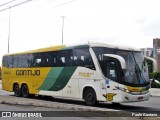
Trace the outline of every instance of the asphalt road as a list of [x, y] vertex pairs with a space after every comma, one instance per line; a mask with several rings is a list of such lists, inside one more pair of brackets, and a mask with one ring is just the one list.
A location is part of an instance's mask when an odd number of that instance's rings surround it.
[[[10, 93], [3, 91], [0, 88], [0, 97], [3, 98], [3, 96], [9, 99], [6, 100], [13, 100], [17, 101], [30, 102], [30, 104], [29, 106], [17, 105], [13, 105], [9, 103], [9, 105], [5, 104], [0, 104], [0, 111], [34, 111], [38, 110], [43, 111], [55, 111], [59, 110], [66, 111], [65, 109], [58, 109], [51, 107], [53, 108], [46, 108], [50, 105], [54, 104], [59, 105], [63, 105], [61, 106], [68, 105], [66, 106], [72, 109], [72, 106], [77, 106], [74, 108], [78, 108], [82, 109], [82, 112], [75, 113], [72, 111], [72, 114], [79, 114], [78, 116], [83, 116], [87, 117], [88, 120], [92, 115], [91, 115], [88, 117], [87, 116], [86, 114], [84, 115], [83, 109], [84, 107], [84, 111], [87, 108], [91, 108], [96, 110], [111, 111], [115, 110], [116, 112], [117, 110], [124, 111], [134, 113], [149, 113], [156, 114], [160, 115], [160, 103], [159, 101], [160, 97], [155, 97], [151, 96], [149, 101], [138, 102], [130, 103], [124, 103], [119, 105], [115, 105], [110, 103], [100, 103], [97, 105], [93, 107], [87, 107], [83, 101], [71, 100], [66, 100], [58, 98], [40, 97], [39, 96], [32, 98], [20, 98], [13, 96], [13, 93]], [[67, 116], [67, 119], [69, 115], [70, 117], [71, 112], [64, 113], [62, 112], [55, 113], [51, 113], [51, 114], [60, 116], [64, 116], [62, 119]], [[38, 104], [42, 103], [41, 105], [44, 107], [40, 107], [32, 106], [31, 104], [32, 102]], [[93, 115], [94, 116], [99, 116], [97, 113], [92, 113]], [[76, 118], [78, 119], [82, 118], [80, 117]], [[99, 119], [103, 119], [103, 117], [99, 117], [101, 118]], [[48, 104], [45, 108], [45, 104], [47, 105]], [[59, 119], [60, 119], [60, 117], [56, 118]], [[73, 116], [75, 117], [77, 115]], [[115, 120], [117, 118], [116, 116]], [[34, 102], [37, 101], [39, 102]], [[48, 102], [47, 104], [46, 103], [47, 102]], [[44, 106], [43, 104], [44, 102]], [[96, 119], [95, 117], [94, 119]], [[100, 115], [101, 116], [101, 113]], [[84, 117], [83, 118], [84, 120]]]
[[[105, 116], [105, 115], [101, 113], [81, 111], [77, 112], [73, 111], [65, 111], [62, 109], [47, 108], [43, 107], [24, 106], [18, 105], [14, 105], [0, 104], [0, 119], [3, 119], [22, 120], [22, 118], [28, 120], [36, 120], [34, 119], [43, 120], [45, 119], [50, 120], [83, 120], [116, 120], [129, 120], [127, 119], [134, 120], [138, 120], [138, 118], [137, 117], [131, 118], [133, 117], [111, 117]], [[37, 117], [39, 118], [28, 117], [28, 116], [33, 113], [38, 113]], [[8, 115], [9, 116], [11, 116], [6, 118], [6, 111]], [[49, 115], [49, 117], [45, 117], [48, 115]], [[25, 113], [25, 117], [23, 116]], [[97, 115], [92, 115], [95, 114]], [[148, 118], [147, 120], [149, 120]], [[8, 114], [9, 113], [11, 114]], [[78, 115], [75, 115], [76, 114]]]
[[[140, 102], [126, 103], [122, 103], [119, 105], [114, 105], [110, 103], [100, 103], [94, 107], [98, 109], [101, 108], [108, 110], [117, 110], [130, 111], [132, 112], [137, 111], [142, 112], [146, 111], [153, 112], [157, 112], [157, 110], [160, 114], [160, 97], [153, 97], [153, 96], [147, 101]], [[30, 98], [31, 100], [32, 98], [34, 102], [34, 98], [36, 100], [42, 100], [51, 102], [64, 103], [72, 105], [76, 105], [85, 106], [85, 103], [83, 101], [71, 100], [66, 99], [68, 100], [66, 100], [58, 98], [42, 97], [41, 97], [37, 96], [39, 97]], [[0, 90], [0, 95], [7, 96], [12, 96], [13, 98], [13, 99], [18, 97], [13, 96], [13, 93], [10, 93], [3, 91]]]

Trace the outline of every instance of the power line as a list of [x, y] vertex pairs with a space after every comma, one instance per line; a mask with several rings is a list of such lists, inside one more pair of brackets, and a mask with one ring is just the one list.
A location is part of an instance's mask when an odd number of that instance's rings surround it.
[[[70, 0], [72, 1], [65, 2], [61, 4], [48, 8], [45, 9], [38, 12], [36, 12], [36, 14], [39, 13], [41, 13], [48, 10], [57, 8], [70, 3], [76, 0]], [[34, 14], [35, 14], [35, 13], [34, 12]]]
[[6, 5], [15, 1], [17, 0], [13, 0], [8, 2], [7, 2], [0, 5], [0, 7]]
[[66, 2], [62, 4], [55, 6], [54, 8], [62, 6], [66, 4], [68, 4], [76, 0], [72, 0], [67, 2]]
[[9, 9], [23, 4], [29, 2], [33, 0], [26, 0], [28, 1], [24, 1], [20, 3], [10, 6], [7, 8], [0, 10], [0, 12], [2, 12]]
[[[70, 0], [72, 1], [65, 2], [61, 4], [48, 8], [42, 10], [34, 13], [28, 14], [30, 15], [33, 14], [31, 15], [41, 13], [48, 10], [57, 8], [70, 3], [75, 1], [77, 0]], [[39, 0], [30, 0], [28, 1], [33, 1], [33, 2], [37, 1], [41, 1]], [[8, 20], [2, 20], [4, 21], [0, 21], [0, 23], [2, 23]], [[17, 5], [13, 7], [19, 6]], [[14, 17], [14, 18], [18, 18], [16, 17]], [[5, 8], [8, 9], [10, 8]], [[57, 0], [53, 0], [55, 1]], [[0, 12], [2, 12], [1, 10]], [[21, 17], [23, 17], [22, 15]], [[21, 4], [22, 4], [22, 3], [21, 2]], [[3, 11], [4, 11], [4, 10], [3, 9]], [[25, 16], [26, 16], [26, 15], [25, 14]], [[12, 18], [13, 18], [13, 17], [12, 17]]]

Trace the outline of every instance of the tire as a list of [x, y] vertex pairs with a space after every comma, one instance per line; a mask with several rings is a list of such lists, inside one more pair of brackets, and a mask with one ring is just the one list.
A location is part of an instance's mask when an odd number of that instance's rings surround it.
[[14, 86], [13, 91], [15, 96], [18, 97], [22, 96], [21, 95], [21, 91], [18, 84], [17, 84], [15, 85]]
[[96, 93], [95, 92], [92, 88], [89, 88], [85, 90], [84, 93], [84, 98], [86, 105], [93, 106], [97, 103]]
[[25, 85], [27, 84], [23, 85], [21, 89], [22, 97], [26, 98], [29, 97], [29, 90], [27, 85]]

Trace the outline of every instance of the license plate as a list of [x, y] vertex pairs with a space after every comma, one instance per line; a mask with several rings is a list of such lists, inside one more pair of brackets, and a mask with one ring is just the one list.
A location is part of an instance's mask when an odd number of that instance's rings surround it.
[[138, 97], [138, 100], [143, 100], [143, 97]]

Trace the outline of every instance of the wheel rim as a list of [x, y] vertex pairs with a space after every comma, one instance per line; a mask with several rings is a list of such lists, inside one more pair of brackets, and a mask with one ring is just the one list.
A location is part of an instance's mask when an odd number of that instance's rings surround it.
[[91, 102], [94, 100], [94, 97], [92, 93], [90, 91], [87, 95], [87, 99], [90, 103]]
[[14, 92], [16, 96], [19, 95], [19, 88], [20, 87], [16, 86], [15, 85]]
[[23, 86], [22, 91], [22, 95], [25, 97], [29, 96], [28, 95], [28, 90], [27, 86]]

